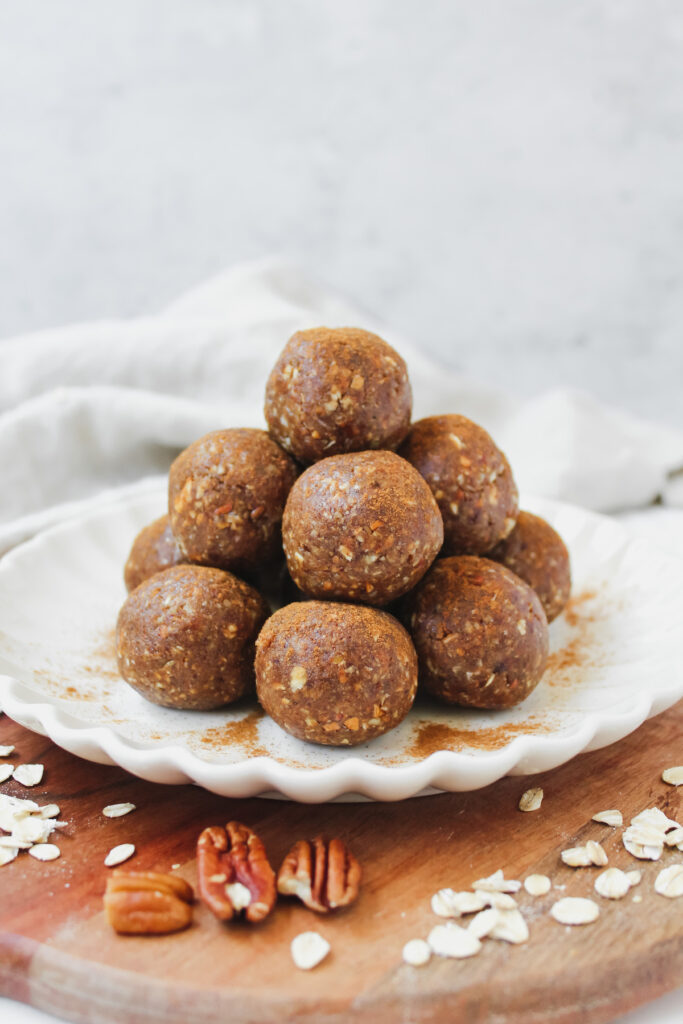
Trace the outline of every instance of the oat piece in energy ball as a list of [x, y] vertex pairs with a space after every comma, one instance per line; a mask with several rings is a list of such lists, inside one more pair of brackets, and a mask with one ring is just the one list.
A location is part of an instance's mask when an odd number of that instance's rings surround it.
[[169, 477], [169, 517], [176, 541], [187, 561], [240, 572], [251, 570], [276, 557], [280, 549], [281, 518], [287, 496], [297, 474], [295, 463], [264, 431], [253, 429], [230, 429], [209, 433], [185, 449], [172, 464]]
[[398, 453], [413, 465], [427, 481], [438, 503], [444, 521], [444, 554], [483, 554], [508, 535], [514, 526], [518, 511], [518, 492], [508, 461], [484, 429], [464, 416], [455, 414], [425, 418], [414, 423]]
[[253, 664], [255, 639], [268, 614], [267, 605], [256, 590], [227, 572], [200, 566], [181, 565], [157, 574], [145, 581], [129, 595], [119, 614], [116, 633], [116, 650], [119, 670], [124, 679], [147, 700], [167, 707], [202, 710], [216, 708], [236, 700], [253, 687]]
[[524, 700], [540, 681], [546, 665], [548, 652], [548, 627], [544, 611], [536, 594], [524, 581], [503, 566], [483, 558], [454, 556], [438, 560], [421, 583], [406, 601], [406, 618], [419, 658], [421, 687], [449, 703], [482, 708], [510, 707]]
[[443, 527], [438, 507], [424, 480], [406, 461], [389, 451], [365, 452], [330, 457], [308, 468], [296, 482], [288, 497], [283, 520], [283, 543], [289, 571], [296, 585], [311, 597], [352, 600], [381, 606], [404, 594], [418, 582], [430, 566], [443, 542]]
[[412, 395], [405, 362], [398, 353], [378, 336], [358, 328], [334, 328], [320, 327], [295, 333], [286, 345], [270, 375], [266, 386], [265, 415], [271, 435], [300, 461], [309, 464], [327, 456], [368, 449], [395, 448], [404, 438], [409, 428], [412, 404]]
[[124, 580], [129, 592], [145, 580], [156, 573], [185, 561], [176, 543], [171, 529], [168, 515], [164, 515], [146, 526], [136, 536], [124, 568]]
[[326, 745], [357, 745], [382, 734], [395, 726], [405, 717], [413, 703], [417, 686], [417, 661], [414, 648], [405, 629], [389, 614], [370, 607], [339, 603], [310, 601], [285, 606], [267, 621], [257, 640], [256, 673], [258, 699], [267, 713], [285, 730], [298, 738]]
[[542, 604], [549, 622], [553, 621], [563, 610], [568, 602], [571, 590], [571, 578], [569, 554], [562, 538], [544, 519], [522, 510], [518, 515], [516, 525], [508, 536], [487, 553], [487, 557], [504, 565], [518, 575], [535, 590]]

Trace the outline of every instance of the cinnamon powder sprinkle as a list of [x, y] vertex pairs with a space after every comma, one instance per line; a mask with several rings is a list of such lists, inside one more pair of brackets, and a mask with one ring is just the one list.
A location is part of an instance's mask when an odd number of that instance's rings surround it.
[[90, 656], [95, 659], [99, 659], [103, 662], [116, 664], [115, 628], [112, 628], [101, 633], [100, 641], [90, 652]]
[[597, 597], [596, 591], [588, 590], [571, 598], [564, 612], [566, 623], [574, 633], [561, 649], [550, 654], [541, 685], [558, 686], [577, 683], [576, 671], [584, 666], [596, 665], [596, 636], [600, 622], [604, 620], [605, 613], [586, 606]]
[[406, 756], [421, 759], [441, 750], [457, 751], [467, 749], [485, 750], [490, 751], [502, 748], [518, 735], [549, 732], [553, 728], [550, 724], [532, 715], [522, 723], [502, 723], [496, 727], [473, 729], [464, 729], [441, 722], [423, 721], [418, 727], [412, 743], [406, 751]]
[[265, 714], [260, 707], [247, 713], [244, 718], [236, 721], [228, 722], [218, 727], [206, 729], [202, 735], [201, 740], [202, 745], [217, 749], [229, 745], [239, 745], [249, 757], [269, 756], [269, 751], [259, 743], [258, 727]]
[[588, 603], [596, 599], [598, 593], [594, 590], [586, 590], [580, 594], [573, 596], [569, 601], [564, 611], [564, 616], [568, 625], [574, 628], [587, 620], [591, 621], [595, 621], [595, 614], [590, 612], [586, 612], [584, 606]]

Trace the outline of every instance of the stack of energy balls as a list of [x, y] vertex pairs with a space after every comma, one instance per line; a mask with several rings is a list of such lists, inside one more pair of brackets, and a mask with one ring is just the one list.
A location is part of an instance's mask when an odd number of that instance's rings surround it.
[[548, 654], [548, 623], [562, 611], [570, 594], [569, 556], [563, 541], [547, 522], [518, 508], [518, 492], [507, 460], [484, 429], [457, 413], [411, 422], [412, 395], [404, 359], [380, 337], [356, 328], [317, 328], [294, 334], [267, 379], [265, 407], [268, 430], [230, 429], [213, 432], [191, 444], [172, 464], [169, 480], [169, 512], [137, 535], [124, 570], [129, 595], [117, 619], [117, 658], [122, 677], [149, 701], [172, 708], [213, 709], [234, 701], [254, 689], [264, 710], [287, 732], [314, 743], [349, 746], [364, 743], [398, 725], [412, 706], [418, 686], [445, 702], [479, 708], [505, 708], [521, 702], [541, 680]]

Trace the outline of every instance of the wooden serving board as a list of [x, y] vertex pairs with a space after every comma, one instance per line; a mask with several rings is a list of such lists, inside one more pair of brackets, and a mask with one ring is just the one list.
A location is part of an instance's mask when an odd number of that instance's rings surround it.
[[[594, 812], [616, 806], [626, 819], [654, 804], [674, 818], [681, 816], [681, 791], [660, 782], [662, 768], [683, 761], [683, 702], [617, 744], [538, 777], [508, 778], [478, 792], [427, 797], [396, 804], [353, 803], [306, 806], [274, 800], [227, 800], [190, 786], [168, 787], [142, 782], [117, 769], [81, 761], [5, 718], [0, 718], [0, 744], [15, 743], [14, 762], [45, 763], [44, 782], [29, 793], [10, 781], [0, 791], [58, 803], [70, 826], [57, 838], [63, 854], [57, 862], [39, 863], [24, 853], [0, 871], [0, 992], [74, 1021], [104, 1024], [265, 1024], [291, 1022], [311, 1024], [424, 1022], [520, 1024], [606, 1021], [683, 983], [683, 900], [668, 900], [654, 893], [653, 880], [663, 865], [683, 860], [677, 850], [665, 852], [661, 863], [637, 862], [626, 853], [615, 830], [589, 821]], [[283, 900], [263, 926], [221, 925], [200, 905], [192, 928], [181, 934], [151, 938], [115, 936], [104, 921], [100, 903], [108, 871], [102, 861], [110, 847], [130, 840], [138, 848], [130, 867], [172, 871], [195, 883], [194, 843], [201, 828], [235, 818], [251, 824], [261, 835], [276, 868], [293, 840], [322, 832], [346, 839], [363, 864], [364, 882], [358, 904], [335, 916], [318, 917], [294, 902]], [[519, 947], [487, 939], [479, 956], [465, 961], [434, 959], [424, 968], [402, 965], [401, 948], [410, 937], [425, 937], [436, 922], [429, 905], [430, 895], [443, 885], [462, 889], [501, 866], [509, 878], [523, 878], [533, 871], [548, 873], [559, 888], [538, 899], [521, 892], [518, 900], [530, 927], [531, 941]], [[571, 870], [560, 863], [560, 850], [590, 838], [601, 840], [613, 866], [643, 869], [643, 883], [622, 901], [599, 900], [601, 915], [594, 925], [565, 929], [548, 916], [549, 907], [561, 895], [591, 895], [597, 869]], [[290, 958], [289, 943], [296, 933], [315, 928], [333, 945], [329, 958], [310, 974], [296, 970]], [[531, 784], [540, 784], [546, 793], [541, 811], [524, 814], [516, 809], [519, 795]], [[100, 812], [106, 803], [132, 801], [138, 809], [126, 818], [106, 819]]]

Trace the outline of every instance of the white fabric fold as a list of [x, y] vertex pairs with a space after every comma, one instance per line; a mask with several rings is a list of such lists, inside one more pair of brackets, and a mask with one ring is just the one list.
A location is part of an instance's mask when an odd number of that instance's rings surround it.
[[683, 435], [605, 406], [587, 394], [558, 389], [526, 402], [443, 369], [376, 319], [289, 266], [273, 261], [231, 269], [186, 294], [155, 316], [129, 320], [97, 322], [44, 331], [0, 342], [0, 464], [4, 471], [0, 495], [0, 553], [48, 525], [80, 513], [104, 494], [107, 501], [134, 491], [165, 472], [178, 451], [206, 431], [224, 426], [261, 426], [265, 378], [280, 349], [294, 329], [316, 325], [362, 325], [381, 334], [406, 356], [413, 386], [415, 416], [458, 411], [484, 424], [508, 455], [521, 489], [607, 512], [644, 507], [658, 497], [683, 506], [683, 485], [674, 472], [683, 468]]

